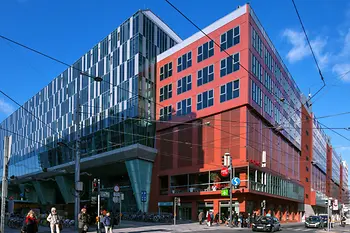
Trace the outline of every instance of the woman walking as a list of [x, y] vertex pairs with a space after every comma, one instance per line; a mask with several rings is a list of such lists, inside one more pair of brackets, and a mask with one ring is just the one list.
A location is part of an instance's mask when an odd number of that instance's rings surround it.
[[55, 207], [53, 207], [52, 209], [51, 207], [51, 212], [47, 218], [47, 220], [50, 224], [51, 233], [55, 233], [56, 230], [56, 233], [60, 233], [61, 228], [60, 223], [61, 225], [59, 214], [58, 216], [57, 211]]
[[33, 210], [30, 210], [27, 215], [25, 220], [24, 225], [22, 229], [22, 232], [30, 233], [34, 233], [38, 232], [38, 221]]
[[86, 208], [84, 208], [80, 211], [82, 212], [78, 215], [78, 229], [79, 233], [86, 233], [88, 230], [89, 216], [86, 212]]
[[112, 233], [112, 220], [110, 216], [110, 214], [111, 213], [107, 212], [105, 217], [104, 218], [102, 223], [103, 223], [105, 229], [105, 233]]

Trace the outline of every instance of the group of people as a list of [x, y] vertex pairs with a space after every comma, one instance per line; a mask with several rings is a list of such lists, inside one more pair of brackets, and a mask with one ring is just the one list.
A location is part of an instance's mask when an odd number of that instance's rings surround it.
[[[39, 222], [37, 217], [36, 216], [34, 211], [32, 210], [30, 210], [27, 215], [25, 219], [24, 223], [21, 229], [21, 232], [24, 233], [34, 233], [38, 232], [38, 226]], [[62, 224], [60, 216], [57, 213], [56, 208], [53, 207], [51, 210], [50, 214], [48, 215], [47, 220], [50, 223], [51, 233], [57, 232], [55, 233], [60, 233], [60, 232], [62, 228]]]
[[[205, 219], [208, 226], [212, 226], [214, 224], [212, 223], [220, 224], [224, 224], [228, 226], [228, 225], [230, 221], [230, 216], [226, 217], [226, 216], [223, 212], [220, 217], [219, 213], [217, 213], [214, 217], [214, 213], [212, 210], [208, 211], [207, 211], [205, 217], [203, 211], [200, 212], [198, 216], [199, 224], [202, 224]], [[248, 213], [247, 217], [246, 215], [245, 217], [243, 213], [238, 214], [234, 211], [232, 214], [232, 224], [237, 227], [242, 227], [240, 228], [246, 227], [250, 228], [252, 223], [254, 222], [257, 217], [257, 215]]]

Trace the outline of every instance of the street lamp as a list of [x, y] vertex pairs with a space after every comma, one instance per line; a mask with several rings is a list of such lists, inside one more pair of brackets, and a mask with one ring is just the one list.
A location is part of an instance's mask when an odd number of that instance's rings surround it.
[[[81, 109], [80, 100], [80, 82], [78, 83], [77, 92], [77, 96], [75, 117], [76, 133], [76, 138], [75, 159], [75, 209], [74, 213], [75, 217], [75, 227], [77, 230], [78, 226], [78, 215], [80, 212], [80, 197], [79, 192], [83, 187], [81, 182], [80, 181], [80, 137], [81, 139], [80, 130], [80, 114], [81, 112], [80, 107]], [[92, 76], [86, 73], [82, 72], [79, 73], [81, 74], [83, 78], [84, 76], [92, 78], [95, 82], [101, 82], [104, 80], [100, 77], [96, 76]], [[62, 145], [73, 150], [75, 150], [73, 148], [69, 147], [66, 143], [61, 141], [62, 142], [58, 142], [58, 145]]]

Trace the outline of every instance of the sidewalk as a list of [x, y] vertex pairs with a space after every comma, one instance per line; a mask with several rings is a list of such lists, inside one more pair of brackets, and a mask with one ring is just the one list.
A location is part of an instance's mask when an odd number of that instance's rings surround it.
[[[132, 233], [132, 232], [136, 233], [143, 232], [173, 232], [171, 233], [178, 232], [182, 232], [205, 231], [212, 231], [228, 229], [241, 231], [250, 230], [250, 228], [237, 228], [235, 227], [231, 229], [223, 225], [214, 225], [210, 227], [204, 223], [200, 226], [198, 222], [186, 223], [180, 223], [176, 225], [168, 224], [145, 222], [122, 221], [121, 226], [116, 227], [113, 229], [113, 233], [123, 233], [128, 232]], [[303, 223], [282, 223], [282, 228], [302, 226], [305, 224]], [[39, 233], [50, 233], [50, 229], [47, 227], [39, 226]], [[5, 233], [18, 233], [20, 229], [15, 229], [5, 228]], [[75, 232], [73, 228], [65, 228], [60, 232], [65, 233], [73, 233]], [[96, 231], [96, 226], [91, 226], [88, 232], [95, 233]]]

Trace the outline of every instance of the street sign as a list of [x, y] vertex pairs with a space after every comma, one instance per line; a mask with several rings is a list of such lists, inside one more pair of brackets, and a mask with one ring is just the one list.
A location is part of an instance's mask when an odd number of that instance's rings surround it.
[[229, 171], [227, 167], [223, 167], [221, 170], [221, 174], [223, 177], [227, 177], [229, 175]]
[[225, 189], [221, 190], [221, 196], [229, 196], [229, 190], [228, 189]]
[[100, 194], [101, 198], [109, 198], [110, 197], [110, 193], [109, 192], [101, 191]]
[[113, 197], [113, 202], [115, 203], [119, 203], [120, 199], [120, 197]]
[[238, 177], [234, 177], [231, 181], [232, 185], [235, 186], [239, 186], [240, 184], [240, 179]]
[[124, 193], [120, 193], [120, 198], [122, 202], [124, 199]]
[[116, 192], [119, 192], [120, 189], [118, 185], [117, 184], [114, 188], [115, 193]]
[[147, 192], [145, 191], [141, 191], [141, 200], [142, 202], [146, 202], [147, 198]]
[[113, 197], [120, 197], [120, 193], [118, 192], [114, 192], [113, 195]]

